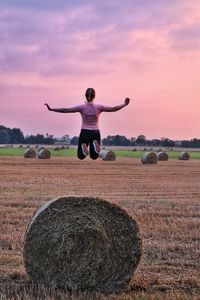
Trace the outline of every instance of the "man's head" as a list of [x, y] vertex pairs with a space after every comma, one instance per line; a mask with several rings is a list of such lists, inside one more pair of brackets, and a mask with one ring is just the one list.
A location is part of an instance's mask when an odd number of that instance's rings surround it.
[[93, 100], [95, 97], [95, 90], [92, 88], [87, 88], [86, 93], [85, 91], [85, 96], [88, 102], [94, 101]]

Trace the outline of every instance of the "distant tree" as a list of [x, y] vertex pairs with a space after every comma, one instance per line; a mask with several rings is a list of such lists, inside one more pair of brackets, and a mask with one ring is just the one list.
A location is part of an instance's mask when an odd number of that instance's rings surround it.
[[70, 144], [74, 145], [78, 145], [78, 143], [79, 137], [75, 136], [70, 139]]
[[49, 135], [46, 137], [45, 138], [43, 134], [37, 134], [36, 136], [32, 135], [29, 136], [29, 134], [25, 139], [25, 143], [30, 144], [54, 144], [55, 142], [53, 136], [54, 135]]
[[135, 144], [138, 145], [144, 146], [146, 143], [146, 136], [144, 135], [139, 135], [135, 141]]
[[5, 129], [0, 129], [0, 144], [6, 144], [10, 143], [11, 139], [10, 140], [9, 130]]
[[5, 130], [10, 129], [2, 125], [0, 125], [0, 130]]
[[112, 141], [113, 137], [110, 135], [108, 136], [107, 137], [102, 139], [102, 144], [106, 146], [111, 146], [112, 145]]
[[60, 140], [61, 142], [66, 144], [70, 144], [70, 138], [68, 134], [64, 135], [63, 135]]
[[151, 146], [152, 144], [151, 140], [146, 139], [145, 145], [147, 146]]
[[113, 141], [113, 145], [118, 146], [130, 146], [130, 143], [131, 145], [129, 138], [128, 140], [125, 136], [117, 135], [115, 137], [114, 135]]
[[49, 134], [51, 135], [48, 135], [48, 137], [45, 137], [44, 142], [44, 144], [52, 144], [50, 145], [55, 144], [55, 140], [53, 135]]
[[151, 142], [151, 146], [158, 147], [161, 145], [161, 140], [157, 139], [152, 139]]
[[25, 139], [23, 134], [21, 130], [18, 128], [14, 128], [10, 130], [10, 135], [11, 143], [16, 144], [20, 143], [24, 143]]
[[13, 129], [5, 127], [6, 126], [0, 125], [0, 143], [10, 143], [14, 144], [19, 143], [23, 143], [24, 141], [24, 136], [22, 132], [19, 128], [13, 128]]
[[194, 138], [190, 141], [190, 146], [193, 148], [200, 148], [200, 139]]
[[130, 139], [130, 143], [133, 147], [135, 145], [136, 137], [131, 137]]
[[181, 143], [181, 147], [187, 148], [191, 147], [191, 145], [190, 141], [186, 140], [182, 140]]
[[166, 147], [174, 147], [175, 146], [175, 142], [174, 141], [167, 138], [166, 139], [162, 141], [161, 146]]
[[127, 146], [131, 145], [131, 143], [129, 139], [128, 139], [124, 136], [119, 135], [111, 136], [110, 135], [106, 138], [102, 139], [102, 144], [106, 146], [112, 146], [110, 145], [117, 146]]

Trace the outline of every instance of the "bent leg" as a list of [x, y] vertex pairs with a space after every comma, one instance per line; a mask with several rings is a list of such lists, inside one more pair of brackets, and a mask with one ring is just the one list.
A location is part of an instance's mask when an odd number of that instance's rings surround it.
[[87, 136], [85, 134], [84, 130], [81, 130], [81, 132], [79, 136], [78, 146], [77, 151], [77, 157], [81, 160], [85, 159], [86, 157], [86, 156], [83, 150], [84, 150], [82, 146], [84, 143], [86, 148], [88, 145]]
[[99, 157], [99, 153], [98, 152], [97, 153], [94, 145], [94, 141], [97, 141], [100, 146], [101, 139], [100, 132], [98, 131], [93, 131], [92, 134], [89, 146], [90, 148], [90, 155], [91, 159], [95, 160]]
[[81, 160], [85, 159], [86, 157], [87, 156], [83, 153], [81, 145], [79, 146], [78, 144], [77, 153], [77, 157]]

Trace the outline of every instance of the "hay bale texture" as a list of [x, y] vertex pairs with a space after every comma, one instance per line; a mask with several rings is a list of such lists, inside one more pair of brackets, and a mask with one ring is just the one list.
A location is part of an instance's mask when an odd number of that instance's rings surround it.
[[98, 198], [80, 197], [62, 197], [46, 203], [37, 210], [33, 216], [26, 233], [24, 243], [24, 257], [25, 269], [33, 281], [53, 286], [71, 291], [94, 291], [106, 293], [118, 292], [126, 290], [140, 259], [142, 251], [141, 240], [138, 225], [125, 210], [114, 204]]
[[36, 151], [33, 149], [28, 148], [28, 149], [25, 150], [24, 154], [24, 158], [36, 158]]
[[101, 160], [110, 161], [115, 161], [116, 159], [116, 155], [113, 151], [107, 150], [103, 149], [105, 150], [101, 150], [99, 154], [99, 157], [103, 159]]
[[168, 157], [169, 158], [167, 153], [165, 152], [158, 152], [157, 155], [157, 160], [160, 161], [168, 161]]
[[179, 160], [189, 160], [190, 158], [190, 156], [188, 152], [181, 152], [179, 155]]
[[37, 155], [38, 159], [50, 159], [51, 157], [51, 152], [50, 151], [46, 149], [41, 149], [43, 150], [38, 151]]
[[156, 164], [157, 162], [157, 156], [155, 152], [147, 152], [142, 156], [141, 160], [143, 164]]

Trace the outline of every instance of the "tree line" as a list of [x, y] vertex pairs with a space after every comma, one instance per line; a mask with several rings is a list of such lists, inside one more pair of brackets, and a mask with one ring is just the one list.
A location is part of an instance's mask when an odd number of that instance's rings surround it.
[[5, 127], [6, 126], [0, 125], [0, 144], [53, 144], [55, 143], [53, 135], [48, 135], [48, 134], [45, 136], [41, 134], [34, 135], [30, 135], [24, 136], [23, 132], [18, 128], [13, 128], [13, 129]]
[[[163, 137], [159, 139], [147, 139], [145, 135], [140, 135], [137, 137], [131, 137], [130, 139], [125, 136], [121, 135], [108, 135], [107, 137], [102, 139], [102, 144], [105, 146], [141, 146], [164, 147], [172, 147], [177, 146], [175, 147], [194, 148], [200, 148], [200, 139], [196, 138], [190, 139], [192, 140], [187, 140], [175, 141], [171, 139]], [[60, 142], [61, 143], [76, 145], [78, 144], [78, 136], [71, 137], [70, 139], [69, 135], [65, 135], [61, 138], [57, 138], [52, 135], [47, 133], [45, 136], [43, 134], [31, 135], [24, 136], [23, 132], [18, 128], [8, 128], [0, 124], [0, 144], [47, 144], [52, 145]]]

